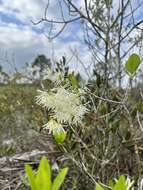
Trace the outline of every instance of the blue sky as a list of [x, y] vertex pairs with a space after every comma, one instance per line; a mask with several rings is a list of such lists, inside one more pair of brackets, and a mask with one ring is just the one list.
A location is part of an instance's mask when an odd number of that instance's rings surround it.
[[[0, 42], [0, 63], [5, 70], [11, 71], [15, 65], [19, 70], [24, 66], [25, 62], [31, 62], [37, 54], [44, 54], [53, 59], [59, 59], [65, 54], [68, 58], [71, 54], [71, 49], [76, 49], [79, 54], [80, 55], [87, 60], [87, 54], [85, 57], [85, 52], [88, 48], [83, 45], [82, 34], [80, 28], [80, 24], [78, 23], [72, 24], [68, 26], [65, 30], [62, 35], [50, 42], [48, 40], [43, 34], [43, 32], [47, 32], [49, 29], [49, 25], [45, 23], [35, 26], [32, 24], [31, 20], [36, 21], [40, 19], [43, 15], [47, 0], [0, 0], [0, 35], [1, 33]], [[48, 13], [48, 17], [58, 19], [60, 18], [60, 13], [58, 9], [56, 0], [51, 3]], [[71, 67], [75, 68], [77, 66], [74, 64], [77, 60], [73, 60]], [[55, 29], [55, 33], [60, 27], [62, 26], [58, 26]]]
[[[49, 30], [49, 25], [43, 23], [37, 26], [33, 26], [31, 20], [36, 21], [40, 19], [43, 15], [47, 0], [0, 0], [0, 59], [0, 63], [3, 67], [5, 69], [10, 71], [15, 66], [20, 69], [24, 66], [25, 62], [31, 62], [37, 54], [44, 54], [48, 57], [54, 60], [59, 59], [64, 55], [71, 57], [71, 52], [76, 50], [77, 55], [88, 65], [90, 64], [91, 56], [83, 42], [83, 35], [80, 22], [78, 22], [69, 25], [62, 34], [51, 42], [42, 34]], [[57, 0], [51, 0], [50, 7], [48, 13], [48, 18], [60, 19], [61, 16]], [[81, 67], [77, 67], [79, 64], [75, 56], [72, 60], [71, 64], [71, 68], [81, 70]], [[135, 18], [140, 20], [143, 16], [143, 7], [140, 7]], [[74, 0], [78, 6], [82, 6], [84, 1], [85, 0]], [[143, 0], [132, 0], [133, 6], [142, 1]], [[115, 13], [117, 8], [117, 0], [115, 0]], [[59, 25], [55, 28], [55, 32], [59, 30], [60, 26]], [[64, 12], [65, 16], [68, 13]]]

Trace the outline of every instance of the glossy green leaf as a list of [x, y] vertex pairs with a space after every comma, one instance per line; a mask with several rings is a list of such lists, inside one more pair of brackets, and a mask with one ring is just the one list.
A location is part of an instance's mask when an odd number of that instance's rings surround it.
[[129, 76], [133, 77], [135, 74], [141, 62], [140, 57], [136, 54], [132, 54], [127, 61], [125, 65], [125, 69], [127, 73], [128, 75], [129, 73]]
[[51, 190], [51, 170], [48, 160], [47, 161], [46, 157], [43, 157], [40, 162], [40, 163], [36, 177], [36, 186], [39, 188], [36, 190]]
[[26, 165], [25, 168], [26, 173], [28, 177], [29, 182], [30, 184], [31, 190], [38, 190], [36, 186], [35, 180], [35, 176], [33, 171], [31, 167], [32, 166]]
[[62, 169], [55, 179], [53, 183], [52, 188], [51, 190], [59, 190], [60, 187], [64, 180], [66, 175], [67, 175], [68, 169], [69, 168], [65, 168], [63, 169]]

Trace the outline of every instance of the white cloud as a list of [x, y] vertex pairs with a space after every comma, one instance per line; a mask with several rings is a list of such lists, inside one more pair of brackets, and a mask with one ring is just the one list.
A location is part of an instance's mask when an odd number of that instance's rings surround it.
[[[55, 58], [60, 59], [64, 55], [70, 58], [71, 54], [71, 48], [76, 49], [78, 53], [82, 58], [87, 60], [88, 55], [85, 50], [86, 46], [81, 45], [80, 41], [81, 39], [81, 31], [73, 25], [69, 25], [65, 31], [62, 35], [62, 39], [60, 38], [55, 39], [54, 41], [50, 43], [43, 34], [37, 33], [33, 28], [31, 24], [30, 20], [37, 20], [41, 18], [43, 14], [47, 0], [2, 0], [2, 3], [0, 3], [0, 11], [4, 14], [9, 16], [14, 17], [21, 21], [25, 25], [19, 25], [16, 21], [15, 23], [11, 21], [5, 22], [0, 18], [0, 35], [1, 33], [0, 43], [4, 53], [4, 55], [7, 51], [9, 55], [8, 59], [11, 59], [14, 54], [15, 58], [15, 64], [18, 69], [22, 68], [25, 62], [30, 62], [39, 54], [45, 54], [48, 58], [53, 58], [53, 53]], [[57, 5], [58, 0], [55, 0], [50, 3], [48, 14], [48, 17], [58, 19], [60, 19], [60, 15], [61, 16], [58, 4]], [[0, 63], [3, 67], [7, 69], [7, 68], [11, 69], [8, 64], [8, 62], [3, 59]], [[77, 66], [76, 59], [72, 59], [71, 63], [71, 67], [77, 70]], [[64, 38], [69, 40], [65, 41], [63, 40]], [[36, 26], [35, 28], [40, 27], [42, 26]], [[57, 29], [59, 29], [59, 24]], [[76, 33], [73, 35], [74, 31]], [[71, 40], [71, 35], [73, 37]]]
[[[9, 22], [5, 23], [0, 18], [0, 35], [1, 33], [0, 42], [1, 46], [5, 51], [14, 53], [15, 57], [15, 61], [18, 68], [21, 68], [25, 62], [29, 62], [38, 54], [45, 54], [48, 58], [53, 58], [53, 47], [54, 49], [54, 54], [57, 59], [64, 55], [70, 58], [71, 54], [71, 49], [76, 49], [78, 55], [86, 65], [85, 64], [86, 69], [90, 63], [90, 55], [88, 51], [83, 42], [83, 34], [79, 26], [75, 25], [69, 25], [63, 33], [61, 34], [62, 38], [57, 38], [51, 43], [45, 38], [43, 34], [38, 33], [33, 29], [32, 25], [31, 20], [35, 21], [40, 19], [43, 15], [45, 7], [47, 0], [2, 0], [2, 3], [0, 3], [0, 12], [6, 15], [16, 18], [24, 24], [22, 26], [15, 22], [15, 23], [9, 20]], [[52, 18], [60, 20], [61, 19], [61, 15], [59, 7], [58, 0], [50, 0], [50, 5], [48, 11], [48, 15], [47, 13], [48, 18]], [[71, 67], [75, 69], [82, 70], [82, 65], [79, 60], [75, 57], [71, 63]], [[84, 0], [74, 0], [74, 1], [78, 7], [84, 7]], [[47, 31], [48, 26], [44, 25], [39, 26], [35, 26], [35, 28], [39, 28], [44, 26]], [[117, 4], [116, 0], [113, 0], [116, 6], [116, 10], [114, 10], [117, 14]], [[55, 30], [56, 31], [59, 29], [60, 25], [58, 25]], [[8, 67], [4, 61], [3, 64], [4, 67]], [[134, 5], [136, 0], [133, 0]], [[67, 16], [67, 13], [64, 14]], [[142, 0], [137, 0], [140, 1]]]
[[[78, 52], [83, 58], [86, 53], [85, 52], [85, 47], [81, 47], [81, 45], [77, 40], [67, 43], [64, 42], [59, 39], [55, 39], [53, 42], [49, 42], [43, 34], [38, 34], [33, 29], [32, 31], [30, 26], [25, 26], [19, 27], [18, 25], [10, 23], [10, 24], [1, 23], [0, 28], [1, 37], [0, 40], [0, 44], [2, 45], [3, 49], [4, 50], [10, 54], [8, 59], [10, 59], [9, 61], [12, 59], [12, 55], [16, 56], [15, 57], [15, 64], [18, 69], [22, 68], [24, 66], [25, 62], [30, 62], [39, 54], [44, 54], [48, 56], [46, 57], [52, 58], [53, 54], [53, 45], [54, 47], [54, 58], [58, 60], [64, 55], [65, 55], [70, 58], [71, 54], [70, 48], [76, 48]], [[73, 59], [71, 62], [71, 68], [77, 69], [76, 60], [77, 59]], [[5, 68], [9, 68], [7, 61], [4, 61], [0, 63]]]
[[3, 0], [0, 6], [0, 11], [2, 11], [4, 13], [15, 16], [15, 17], [23, 22], [27, 22], [34, 18], [41, 18], [41, 17], [43, 13], [44, 7], [45, 9], [45, 4], [44, 0], [12, 0], [14, 1], [8, 0]]

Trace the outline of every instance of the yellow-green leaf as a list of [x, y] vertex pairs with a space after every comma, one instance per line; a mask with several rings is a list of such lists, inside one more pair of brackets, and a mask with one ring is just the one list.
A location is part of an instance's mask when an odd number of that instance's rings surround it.
[[30, 184], [31, 190], [38, 190], [36, 186], [35, 180], [35, 176], [33, 171], [31, 167], [32, 166], [26, 165], [25, 168], [26, 173], [28, 177], [29, 182]]
[[59, 190], [60, 187], [64, 180], [66, 175], [67, 175], [68, 169], [69, 168], [64, 168], [64, 170], [63, 168], [54, 180], [52, 187], [52, 189], [50, 190]]
[[127, 188], [125, 176], [121, 175], [123, 176], [120, 176], [120, 177], [116, 183], [113, 189], [114, 190], [127, 190]]
[[96, 184], [95, 190], [104, 190], [104, 188], [100, 185], [97, 183]]
[[76, 78], [74, 74], [74, 73], [73, 71], [70, 75], [69, 73], [69, 77], [68, 75], [70, 82], [71, 80], [71, 83], [73, 87], [73, 88], [77, 89], [75, 88], [78, 88], [78, 83]]
[[125, 65], [125, 69], [128, 75], [129, 74], [132, 78], [134, 76], [141, 62], [140, 57], [136, 54], [132, 54], [127, 61]]
[[36, 179], [36, 186], [39, 188], [36, 190], [51, 190], [51, 184], [52, 186], [51, 181], [51, 169], [49, 163], [49, 162], [46, 157], [43, 157], [40, 162], [40, 163], [37, 174]]

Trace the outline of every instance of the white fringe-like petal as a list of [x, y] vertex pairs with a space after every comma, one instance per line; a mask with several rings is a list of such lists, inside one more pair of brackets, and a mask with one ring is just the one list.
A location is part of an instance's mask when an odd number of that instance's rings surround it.
[[52, 110], [54, 113], [53, 117], [60, 123], [65, 122], [70, 124], [74, 124], [81, 123], [83, 116], [87, 111], [86, 107], [82, 104], [80, 96], [78, 94], [71, 92], [63, 87], [60, 87], [56, 88], [55, 92], [49, 92], [51, 93], [44, 91], [38, 91], [39, 95], [36, 98], [36, 103], [48, 109], [52, 109]]

